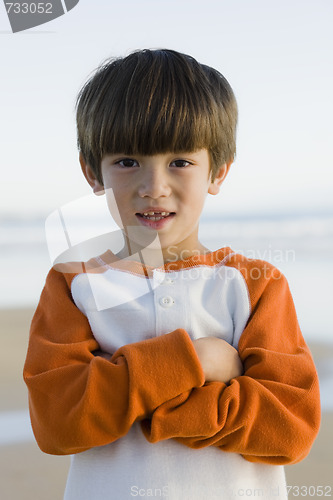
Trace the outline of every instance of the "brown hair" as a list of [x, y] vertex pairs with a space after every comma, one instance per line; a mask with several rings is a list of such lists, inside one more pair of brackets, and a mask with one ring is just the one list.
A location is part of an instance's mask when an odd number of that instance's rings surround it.
[[222, 74], [210, 67], [199, 63], [192, 57], [172, 50], [150, 50], [146, 49], [133, 52], [125, 58], [110, 59], [100, 66], [79, 92], [76, 104], [78, 147], [87, 162], [101, 183], [100, 163], [104, 155], [120, 153], [150, 155], [171, 151], [177, 153], [205, 148], [210, 152], [212, 179], [221, 165], [234, 159], [236, 148], [237, 106], [234, 94], [229, 84]]

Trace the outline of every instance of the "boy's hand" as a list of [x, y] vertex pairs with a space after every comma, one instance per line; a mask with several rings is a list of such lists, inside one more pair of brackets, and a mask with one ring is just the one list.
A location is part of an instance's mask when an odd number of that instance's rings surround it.
[[215, 337], [203, 337], [193, 341], [193, 344], [200, 361], [205, 377], [206, 382], [217, 381], [227, 384], [231, 379], [242, 375], [243, 371], [243, 366], [237, 351], [235, 348], [222, 339]]

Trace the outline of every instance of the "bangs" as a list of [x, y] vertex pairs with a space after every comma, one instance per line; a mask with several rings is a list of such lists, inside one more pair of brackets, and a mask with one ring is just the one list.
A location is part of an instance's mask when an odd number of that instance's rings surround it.
[[212, 110], [208, 109], [207, 96], [202, 88], [184, 76], [172, 62], [167, 60], [167, 64], [162, 66], [155, 61], [140, 68], [133, 68], [124, 84], [125, 91], [115, 96], [115, 101], [119, 103], [116, 110], [110, 98], [106, 100], [109, 104], [104, 121], [101, 125], [100, 146], [104, 153], [114, 153], [123, 152], [148, 155], [166, 152], [192, 151], [200, 148], [211, 142], [212, 128], [209, 120]]
[[92, 79], [88, 81], [79, 94], [77, 102], [78, 145], [87, 162], [98, 171], [96, 161], [100, 162], [104, 155], [122, 153], [130, 154], [151, 155], [168, 152], [178, 152], [193, 151], [204, 148], [208, 149], [216, 160], [227, 160], [218, 157], [221, 150], [227, 153], [230, 134], [226, 133], [226, 129], [235, 128], [236, 122], [231, 126], [227, 103], [234, 104], [237, 119], [237, 108], [231, 87], [221, 74], [211, 68], [200, 64], [193, 58], [173, 51], [163, 50], [153, 51], [147, 50], [134, 53], [124, 59], [116, 59], [100, 67]]

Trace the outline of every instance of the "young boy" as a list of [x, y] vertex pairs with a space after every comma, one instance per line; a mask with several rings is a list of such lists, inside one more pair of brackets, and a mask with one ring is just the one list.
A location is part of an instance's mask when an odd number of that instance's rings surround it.
[[199, 219], [207, 193], [216, 196], [234, 158], [237, 105], [229, 84], [219, 72], [186, 55], [169, 50], [143, 50], [103, 64], [79, 93], [77, 108], [78, 141], [82, 171], [96, 195], [105, 191], [110, 210], [124, 233], [124, 247], [116, 256], [110, 250], [86, 263], [55, 266], [48, 275], [32, 325], [24, 375], [29, 391], [31, 420], [39, 447], [48, 454], [73, 454], [65, 496], [66, 500], [123, 500], [138, 496], [177, 500], [224, 499], [252, 496], [287, 499], [283, 465], [304, 459], [318, 431], [320, 418], [318, 381], [311, 355], [302, 337], [287, 282], [278, 270], [266, 262], [247, 259], [226, 247], [211, 252], [198, 239]]

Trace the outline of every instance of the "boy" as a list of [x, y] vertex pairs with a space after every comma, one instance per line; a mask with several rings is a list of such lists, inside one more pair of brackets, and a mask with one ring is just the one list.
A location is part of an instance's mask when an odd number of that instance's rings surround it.
[[[288, 285], [279, 271], [266, 262], [246, 259], [226, 247], [212, 252], [198, 241], [199, 219], [207, 193], [216, 196], [234, 158], [237, 108], [232, 89], [221, 74], [186, 55], [169, 50], [143, 50], [104, 64], [83, 87], [77, 101], [78, 142], [82, 172], [96, 194], [106, 192], [109, 208], [124, 234], [124, 248], [115, 256], [110, 250], [83, 265], [72, 263], [51, 269], [32, 323], [24, 377], [29, 389], [32, 425], [40, 448], [50, 454], [73, 454], [65, 499], [129, 499], [133, 496], [176, 499], [226, 499], [259, 495], [264, 498], [287, 498], [283, 465], [301, 460], [308, 452], [317, 433], [320, 419], [318, 381], [311, 355], [301, 335]], [[137, 257], [144, 254], [144, 263]]]

